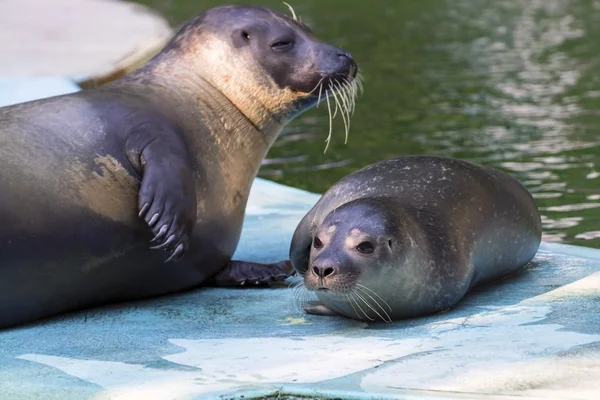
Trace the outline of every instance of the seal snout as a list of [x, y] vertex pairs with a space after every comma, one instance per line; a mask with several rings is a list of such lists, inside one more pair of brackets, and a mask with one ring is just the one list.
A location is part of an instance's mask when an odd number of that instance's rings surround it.
[[316, 280], [316, 285], [315, 290], [320, 291], [330, 291], [332, 282], [331, 283], [331, 278], [335, 276], [339, 273], [339, 269], [336, 265], [326, 260], [314, 262], [310, 270], [314, 276]]
[[332, 84], [334, 83], [336, 79], [345, 78], [355, 78], [358, 71], [357, 63], [356, 62], [350, 53], [342, 49], [332, 46], [328, 46], [329, 50], [325, 52], [330, 54], [328, 56], [322, 57], [326, 60], [329, 58], [329, 61], [324, 61], [322, 68], [327, 74], [328, 85], [333, 88]]
[[342, 50], [340, 50], [337, 55], [339, 60], [342, 64], [342, 67], [340, 68], [341, 72], [350, 77], [355, 78], [358, 71], [357, 65], [355, 61], [349, 52]]
[[328, 264], [320, 264], [316, 265], [312, 265], [312, 273], [318, 277], [319, 278], [325, 278], [330, 277], [338, 272], [336, 267], [332, 266]]

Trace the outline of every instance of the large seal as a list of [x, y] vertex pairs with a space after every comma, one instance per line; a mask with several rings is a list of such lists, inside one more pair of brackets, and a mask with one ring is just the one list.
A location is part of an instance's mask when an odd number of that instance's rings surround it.
[[205, 11], [185, 25], [159, 54], [133, 73], [92, 90], [0, 108], [0, 327], [7, 327], [72, 310], [172, 293], [213, 281], [218, 285], [258, 284], [286, 278], [294, 271], [289, 263], [259, 264], [230, 261], [239, 239], [250, 187], [268, 150], [286, 123], [318, 102], [320, 95], [349, 96], [339, 82], [350, 88], [358, 68], [349, 53], [317, 39], [302, 22], [266, 8], [246, 6], [224, 6]]
[[375, 163], [345, 177], [331, 187], [300, 222], [294, 234], [290, 250], [290, 259], [294, 267], [303, 277], [304, 286], [310, 291], [314, 291], [322, 304], [305, 308], [308, 313], [323, 315], [340, 315], [361, 320], [391, 320], [426, 315], [451, 308], [472, 288], [501, 278], [522, 268], [536, 255], [541, 239], [541, 217], [532, 196], [516, 179], [498, 170], [457, 159], [431, 156], [409, 156]]

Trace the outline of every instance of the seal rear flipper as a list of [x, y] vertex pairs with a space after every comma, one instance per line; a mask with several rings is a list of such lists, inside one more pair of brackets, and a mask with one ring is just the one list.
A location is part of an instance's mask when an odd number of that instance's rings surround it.
[[[132, 142], [127, 145], [135, 147], [134, 151], [138, 151], [142, 173], [142, 181], [138, 197], [139, 217], [143, 218], [155, 236], [150, 243], [155, 245], [150, 249], [161, 249], [171, 253], [165, 262], [178, 261], [182, 258], [187, 250], [197, 216], [197, 204], [194, 175], [191, 163], [184, 145], [172, 129], [146, 128], [145, 136], [134, 134]], [[140, 137], [149, 138], [144, 142], [137, 144], [135, 139]]]
[[326, 306], [322, 304], [318, 304], [320, 305], [305, 307], [304, 310], [307, 314], [323, 316], [342, 316]]
[[263, 286], [275, 281], [282, 281], [291, 276], [296, 275], [291, 263], [287, 260], [272, 264], [265, 264], [241, 261], [232, 261], [213, 278], [211, 282], [214, 286], [225, 287], [239, 287], [247, 285], [258, 286]]

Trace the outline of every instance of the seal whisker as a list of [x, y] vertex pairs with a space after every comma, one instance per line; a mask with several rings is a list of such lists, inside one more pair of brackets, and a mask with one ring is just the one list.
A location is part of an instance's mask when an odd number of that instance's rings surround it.
[[333, 96], [334, 99], [335, 107], [333, 114], [332, 119], [336, 119], [335, 118], [338, 112], [338, 108], [339, 104], [335, 91], [335, 87], [331, 87], [331, 89], [330, 91]]
[[303, 310], [303, 304], [305, 304], [306, 303], [307, 293], [308, 292], [303, 284], [297, 286], [294, 290], [294, 303], [295, 307], [299, 310]]
[[355, 78], [351, 81], [350, 81], [346, 78], [345, 80], [348, 88], [348, 92], [349, 92], [348, 96], [351, 101], [351, 109], [350, 111], [352, 116], [354, 114], [356, 99], [358, 96], [358, 85]]
[[292, 17], [295, 21], [299, 21], [299, 20], [292, 6], [286, 2], [281, 2], [284, 4], [288, 7], [290, 12], [291, 12], [292, 16]]
[[324, 81], [325, 77], [322, 77], [317, 83], [313, 89], [307, 94], [311, 94], [318, 88], [322, 89], [322, 82]]
[[356, 298], [356, 292], [353, 292], [349, 295], [353, 296], [356, 303], [356, 305], [361, 311], [365, 317], [366, 318], [371, 321], [372, 321], [376, 320], [365, 313], [365, 312], [360, 305], [357, 299]]
[[329, 100], [329, 98], [327, 94], [327, 90], [326, 89], [325, 98], [327, 102], [329, 117], [329, 132], [328, 136], [326, 140], [326, 144], [324, 152], [325, 154], [327, 150], [331, 139], [332, 133], [332, 120], [333, 118], [331, 112], [331, 104]]
[[353, 298], [348, 294], [346, 296], [354, 312], [358, 319], [360, 316], [357, 311], [355, 307], [353, 302]]
[[344, 88], [346, 97], [349, 104], [348, 111], [348, 118], [350, 118], [350, 116], [353, 112], [355, 105], [355, 99], [354, 82], [349, 82], [346, 78]]
[[392, 320], [390, 316], [383, 308], [379, 302], [368, 293], [361, 288], [357, 287], [356, 289], [362, 293], [364, 295], [368, 296], [382, 312], [386, 317], [388, 319], [384, 319], [377, 311], [373, 310], [374, 311], [386, 322], [392, 323]]
[[304, 283], [300, 280], [298, 281], [292, 281], [288, 284], [288, 288], [296, 289], [299, 286], [303, 284]]
[[359, 95], [358, 92], [358, 83], [356, 79], [355, 79], [351, 81], [352, 99], [353, 103], [352, 110], [352, 114], [354, 114], [355, 107], [356, 101]]
[[316, 106], [317, 107], [319, 106], [321, 99], [322, 91], [324, 84], [323, 86], [322, 81], [321, 79], [321, 84], [319, 86], [319, 91], [318, 98]]
[[[337, 105], [338, 104], [340, 109], [340, 113], [342, 117], [345, 128], [346, 140], [345, 144], [346, 143], [347, 143], [348, 132], [349, 126], [348, 128], [348, 123], [346, 119], [345, 110], [345, 104], [342, 99], [340, 101], [341, 93], [339, 98], [337, 93], [336, 95], [336, 89], [332, 90], [332, 92]], [[339, 83], [337, 80], [334, 84], [335, 87], [338, 88], [338, 92], [342, 91], [341, 90]]]
[[[347, 101], [346, 112], [348, 123], [348, 129], [350, 129], [351, 123], [351, 117], [354, 107], [355, 104], [352, 91], [352, 87], [351, 84], [346, 81], [343, 87], [346, 100]], [[348, 137], [346, 135], [346, 143], [347, 141]]]
[[339, 81], [336, 81], [337, 85], [339, 89], [340, 98], [343, 106], [342, 115], [344, 121], [345, 129], [345, 144], [347, 144], [348, 139], [348, 135], [350, 127], [350, 109], [351, 105], [348, 97], [347, 86]]
[[392, 308], [381, 296], [371, 289], [359, 283], [356, 283], [357, 287], [362, 289], [370, 292], [374, 295], [377, 296], [388, 308], [390, 313], [391, 311], [392, 313]]
[[355, 102], [355, 95], [354, 84], [345, 77], [342, 88], [347, 103], [346, 112], [348, 120], [350, 125], [351, 116], [352, 116], [354, 112]]
[[360, 294], [356, 292], [354, 292], [354, 295], [358, 297], [362, 302], [374, 312], [385, 322], [391, 322], [391, 320], [387, 314], [386, 312], [388, 319], [385, 319], [369, 302]]
[[358, 71], [354, 79], [357, 85], [358, 93], [359, 96], [363, 96], [362, 95], [364, 91], [363, 82], [364, 84], [364, 79], [363, 75]]
[[294, 296], [297, 296], [303, 290], [304, 286], [303, 282], [301, 281], [299, 282], [294, 282], [292, 283], [296, 285], [292, 288], [293, 290]]

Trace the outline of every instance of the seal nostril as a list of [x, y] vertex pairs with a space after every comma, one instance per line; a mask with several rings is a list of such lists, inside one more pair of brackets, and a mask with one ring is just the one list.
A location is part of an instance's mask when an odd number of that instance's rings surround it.
[[335, 270], [331, 267], [325, 268], [317, 266], [314, 266], [312, 269], [313, 274], [314, 274], [319, 277], [324, 278], [333, 274]]

